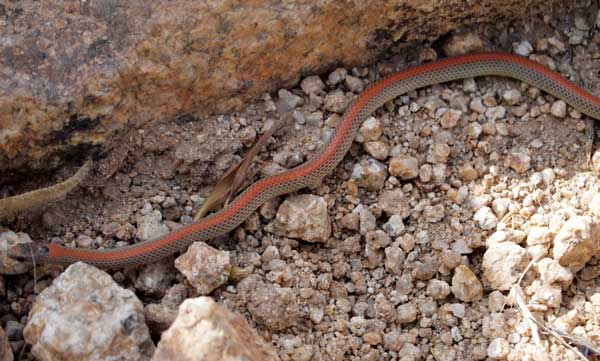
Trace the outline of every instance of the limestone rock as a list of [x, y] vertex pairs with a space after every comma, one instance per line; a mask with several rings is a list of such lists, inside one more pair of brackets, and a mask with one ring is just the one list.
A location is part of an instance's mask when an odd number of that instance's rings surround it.
[[248, 323], [242, 316], [216, 303], [209, 297], [199, 297], [186, 300], [181, 304], [177, 318], [171, 326], [162, 336], [152, 360], [169, 360], [192, 361], [198, 360], [209, 361], [238, 361], [279, 360], [277, 353]]
[[220, 286], [228, 281], [231, 269], [231, 262], [229, 252], [217, 250], [203, 242], [195, 242], [188, 248], [186, 252], [175, 260], [175, 267], [183, 274], [184, 274], [190, 283], [200, 295], [207, 295]]
[[32, 345], [32, 354], [40, 360], [105, 360], [109, 359], [130, 360], [149, 360], [155, 348], [144, 320], [142, 304], [132, 292], [117, 285], [108, 274], [84, 263], [76, 263], [67, 268], [52, 284], [38, 295], [33, 304], [29, 316], [29, 320], [24, 330], [24, 339]]
[[266, 230], [273, 233], [284, 236], [294, 238], [298, 238], [308, 242], [314, 242], [323, 243], [327, 241], [331, 234], [331, 222], [327, 210], [327, 203], [323, 197], [308, 194], [300, 195], [290, 196], [282, 203], [277, 212], [276, 219], [267, 225]]
[[554, 239], [553, 258], [559, 261], [560, 265], [564, 266], [575, 272], [583, 268], [593, 255], [597, 253], [599, 249], [600, 237], [600, 224], [591, 217], [581, 216], [575, 216], [566, 221]]
[[489, 246], [484, 255], [482, 265], [484, 279], [488, 281], [493, 289], [498, 290], [507, 290], [515, 283], [527, 266], [530, 258], [525, 249], [511, 242], [504, 242], [502, 243], [496, 243]]
[[454, 277], [453, 275], [451, 289], [456, 298], [465, 302], [477, 301], [483, 297], [483, 288], [480, 281], [470, 268], [461, 264], [455, 270]]

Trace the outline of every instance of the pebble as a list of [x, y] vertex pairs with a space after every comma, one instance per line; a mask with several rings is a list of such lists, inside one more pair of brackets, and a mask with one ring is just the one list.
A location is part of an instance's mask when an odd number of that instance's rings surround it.
[[371, 141], [363, 144], [364, 150], [374, 158], [380, 161], [384, 160], [388, 157], [390, 150], [389, 146], [385, 143], [381, 141]]
[[531, 157], [525, 153], [519, 152], [513, 152], [506, 157], [505, 165], [513, 169], [518, 173], [523, 173], [527, 171], [530, 167]]
[[445, 299], [449, 295], [450, 291], [450, 286], [447, 282], [440, 280], [434, 279], [428, 280], [427, 289], [427, 294], [436, 300], [440, 300]]
[[558, 261], [561, 265], [569, 268], [572, 272], [576, 272], [583, 268], [593, 255], [597, 253], [600, 240], [600, 225], [592, 217], [586, 216], [574, 216], [565, 222], [555, 237], [553, 243], [553, 258]]
[[105, 360], [109, 359], [132, 360], [149, 360], [154, 351], [154, 346], [144, 320], [142, 304], [133, 293], [118, 286], [108, 274], [84, 263], [75, 263], [68, 268], [35, 298], [24, 333], [25, 340], [32, 345], [31, 351], [35, 357], [44, 360]]
[[499, 291], [496, 290], [491, 292], [488, 296], [488, 306], [492, 312], [501, 312], [502, 310], [505, 306], [506, 300], [506, 296], [505, 296]]
[[509, 242], [503, 242], [490, 245], [484, 254], [482, 263], [483, 277], [490, 285], [493, 289], [502, 291], [507, 290], [515, 283], [527, 266], [530, 260], [530, 257], [525, 249], [516, 244]]
[[388, 233], [391, 237], [396, 237], [403, 233], [405, 229], [405, 226], [403, 222], [403, 218], [399, 215], [395, 214], [393, 214], [389, 219], [382, 227], [382, 229]]
[[451, 288], [452, 292], [456, 298], [464, 302], [470, 302], [480, 300], [483, 296], [483, 288], [480, 281], [470, 268], [464, 265], [460, 265], [455, 268], [453, 277], [452, 278], [452, 284]]
[[364, 86], [363, 81], [359, 78], [349, 75], [347, 75], [344, 80], [344, 84], [348, 89], [354, 93], [359, 93], [363, 91], [364, 90]]
[[384, 264], [386, 269], [393, 274], [397, 275], [401, 275], [404, 269], [404, 262], [406, 258], [405, 252], [401, 248], [392, 245], [392, 246], [385, 248], [385, 262]]
[[565, 118], [567, 114], [567, 108], [566, 103], [562, 100], [557, 100], [552, 104], [550, 112], [553, 116], [560, 118]]
[[325, 97], [325, 101], [324, 106], [325, 110], [336, 113], [340, 114], [344, 112], [351, 103], [351, 99], [344, 94], [344, 92], [338, 89], [331, 92]]
[[293, 109], [303, 104], [303, 98], [285, 89], [280, 89], [278, 92], [278, 96], [281, 101], [285, 104], [286, 109]]
[[212, 299], [208, 297], [199, 297], [185, 300], [181, 305], [178, 315], [169, 329], [162, 334], [152, 361], [175, 359], [185, 361], [197, 360], [214, 361], [222, 360], [227, 361], [245, 360], [249, 361], [268, 360], [281, 360], [272, 345], [264, 340], [259, 333], [252, 328], [243, 316], [218, 304]]
[[440, 119], [440, 124], [442, 128], [449, 129], [453, 128], [457, 125], [459, 120], [463, 113], [459, 110], [451, 109], [447, 109], [443, 114]]
[[382, 189], [388, 174], [385, 164], [382, 163], [373, 158], [368, 157], [363, 159], [358, 163], [354, 165], [351, 176], [358, 186], [364, 188], [369, 191], [376, 191]]
[[519, 244], [527, 237], [527, 233], [523, 231], [509, 228], [504, 228], [506, 229], [499, 230], [494, 233], [486, 239], [486, 246], [488, 247], [494, 244], [505, 242], [511, 242], [515, 244]]
[[484, 230], [489, 230], [493, 229], [497, 226], [498, 220], [497, 216], [494, 213], [490, 208], [486, 206], [480, 209], [474, 214], [473, 219], [480, 228]]
[[470, 163], [467, 163], [460, 166], [459, 165], [458, 172], [458, 176], [461, 180], [465, 182], [469, 182], [474, 180], [478, 178], [478, 173], [475, 169]]
[[398, 189], [394, 189], [392, 190], [387, 190], [382, 192], [379, 197], [377, 203], [382, 210], [390, 217], [394, 215], [400, 216], [403, 220], [409, 217], [412, 211], [412, 208], [409, 203], [408, 199], [402, 190]]
[[266, 231], [279, 235], [288, 237], [301, 239], [308, 242], [324, 243], [328, 240], [331, 234], [331, 223], [327, 209], [327, 201], [322, 197], [309, 194], [288, 196], [284, 202], [280, 205], [274, 220], [265, 227]]
[[164, 236], [170, 232], [170, 230], [162, 221], [162, 215], [160, 211], [156, 210], [151, 211], [146, 213], [142, 212], [142, 216], [137, 218], [137, 226], [136, 237], [142, 241], [146, 241], [155, 239], [160, 238]]
[[465, 33], [453, 34], [442, 46], [444, 52], [449, 56], [455, 56], [475, 52], [479, 50], [483, 49], [484, 45], [482, 40], [478, 35], [474, 33], [469, 32]]
[[562, 298], [562, 288], [557, 285], [552, 285], [544, 284], [539, 287], [534, 294], [531, 299], [531, 303], [535, 303], [545, 305], [549, 307], [555, 308], [559, 308], [561, 306]]
[[533, 226], [528, 230], [526, 243], [529, 246], [540, 244], [550, 243], [552, 240], [554, 235], [548, 227]]
[[400, 324], [409, 323], [415, 321], [417, 318], [418, 310], [416, 306], [412, 303], [407, 303], [397, 307], [396, 312], [397, 310], [396, 322]]
[[510, 89], [505, 91], [504, 91], [502, 95], [502, 99], [508, 104], [511, 105], [515, 105], [519, 103], [521, 99], [521, 92], [515, 89]]
[[200, 295], [207, 295], [228, 281], [231, 269], [231, 262], [229, 252], [217, 250], [203, 242], [195, 242], [188, 248], [186, 252], [175, 260], [175, 268], [181, 272]]
[[[436, 163], [446, 163], [450, 154], [451, 150], [449, 146], [447, 144], [443, 143], [437, 143], [433, 145], [432, 152], [431, 152], [433, 160]], [[391, 171], [391, 166], [390, 168], [390, 173]]]
[[472, 122], [467, 125], [466, 130], [467, 135], [472, 139], [478, 139], [482, 132], [482, 128], [480, 124], [476, 122]]
[[309, 76], [302, 80], [300, 84], [300, 86], [304, 93], [308, 95], [315, 94], [322, 92], [325, 88], [325, 84], [322, 81], [319, 76], [313, 75], [315, 76]]
[[359, 128], [359, 131], [356, 137], [356, 142], [365, 142], [378, 140], [381, 136], [383, 132], [383, 126], [382, 122], [378, 119], [374, 117], [370, 116], [365, 119]]
[[188, 287], [182, 284], [176, 284], [167, 290], [164, 296], [159, 303], [150, 303], [145, 306], [144, 311], [145, 320], [153, 334], [160, 334], [170, 327], [177, 317], [179, 305], [188, 297]]
[[15, 275], [27, 273], [32, 268], [32, 264], [25, 262], [20, 262], [8, 257], [8, 250], [14, 245], [19, 244], [23, 244], [32, 242], [31, 238], [27, 234], [22, 232], [16, 233], [11, 231], [0, 232], [0, 274], [7, 275]]
[[343, 68], [338, 68], [329, 74], [327, 82], [331, 85], [335, 85], [343, 81], [347, 75], [347, 70]]
[[492, 359], [497, 360], [501, 360], [506, 359], [511, 349], [509, 342], [503, 338], [495, 338], [489, 345], [487, 351], [487, 356]]
[[528, 56], [533, 52], [533, 47], [529, 41], [525, 40], [523, 40], [515, 45], [514, 48], [515, 53], [519, 55], [527, 57]]
[[392, 158], [389, 165], [389, 171], [391, 175], [398, 177], [403, 180], [408, 180], [416, 178], [419, 174], [419, 160], [411, 156], [405, 155], [401, 155], [396, 157]]
[[485, 113], [487, 109], [485, 105], [482, 103], [482, 99], [478, 97], [472, 100], [469, 105], [469, 109], [475, 112], [480, 114], [484, 114]]
[[280, 331], [297, 324], [301, 316], [302, 312], [300, 306], [297, 302], [298, 299], [294, 292], [291, 288], [285, 288], [263, 282], [259, 276], [253, 274], [243, 279], [238, 285], [238, 291], [246, 303], [246, 307], [256, 322], [263, 325], [272, 331]]

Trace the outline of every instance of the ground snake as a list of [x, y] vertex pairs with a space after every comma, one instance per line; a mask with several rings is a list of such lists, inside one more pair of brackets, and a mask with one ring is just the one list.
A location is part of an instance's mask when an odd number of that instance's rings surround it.
[[577, 110], [596, 119], [600, 119], [600, 99], [582, 89], [558, 74], [535, 62], [519, 56], [500, 53], [481, 53], [445, 59], [417, 66], [397, 72], [378, 81], [365, 90], [345, 112], [335, 132], [324, 149], [312, 159], [286, 172], [262, 179], [252, 184], [223, 209], [204, 218], [197, 222], [173, 232], [159, 239], [139, 243], [119, 248], [101, 250], [70, 248], [55, 244], [28, 243], [16, 245], [8, 251], [10, 257], [24, 261], [31, 261], [34, 257], [36, 263], [48, 263], [69, 264], [80, 261], [105, 268], [118, 268], [155, 262], [165, 257], [184, 250], [193, 242], [209, 240], [234, 229], [244, 221], [265, 201], [276, 196], [286, 194], [317, 183], [337, 166], [350, 147], [363, 120], [379, 107], [398, 96], [418, 88], [459, 79], [490, 75], [503, 76], [520, 80], [543, 90], [563, 100]]

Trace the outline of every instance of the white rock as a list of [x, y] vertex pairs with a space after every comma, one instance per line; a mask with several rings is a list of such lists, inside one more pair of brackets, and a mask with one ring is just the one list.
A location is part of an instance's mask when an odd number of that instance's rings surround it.
[[387, 176], [387, 170], [384, 164], [370, 157], [360, 161], [360, 162], [354, 165], [351, 176], [355, 181], [358, 186], [364, 188], [369, 191], [374, 191], [382, 189], [385, 183]]
[[567, 114], [567, 108], [566, 103], [562, 100], [557, 100], [552, 104], [551, 109], [550, 111], [553, 116], [560, 118], [565, 118]]
[[464, 265], [460, 265], [454, 269], [454, 275], [452, 279], [452, 284], [451, 289], [455, 297], [462, 301], [466, 302], [477, 301], [483, 297], [483, 288], [481, 283], [471, 269]]
[[598, 252], [598, 244], [600, 241], [600, 225], [593, 218], [585, 216], [575, 216], [566, 221], [554, 239], [553, 258], [559, 261], [559, 263], [574, 272], [578, 271], [585, 266], [592, 256]]
[[304, 92], [304, 93], [308, 95], [318, 93], [325, 89], [325, 85], [322, 81], [319, 76], [313, 75], [315, 76], [309, 76], [302, 80], [300, 84], [300, 86]]
[[508, 290], [517, 280], [528, 265], [530, 258], [525, 249], [513, 243], [507, 242], [491, 244], [483, 256], [482, 266], [484, 279], [490, 284], [493, 289], [500, 290]]
[[562, 266], [556, 260], [549, 258], [545, 258], [536, 263], [536, 267], [537, 271], [540, 275], [540, 281], [544, 284], [552, 284], [556, 282], [560, 283], [563, 286], [568, 286], [572, 281], [574, 277], [573, 273], [569, 269]]
[[487, 355], [492, 359], [497, 360], [501, 360], [506, 358], [511, 348], [509, 343], [506, 339], [502, 338], [495, 338], [489, 345], [487, 351]]
[[200, 295], [208, 295], [215, 289], [226, 283], [229, 279], [231, 268], [231, 264], [229, 252], [217, 250], [203, 242], [195, 242], [188, 248], [186, 252], [175, 260], [175, 266], [188, 280]]
[[70, 266], [47, 288], [38, 295], [33, 304], [29, 316], [29, 320], [24, 330], [24, 339], [32, 345], [32, 354], [41, 360], [149, 360], [155, 350], [144, 320], [142, 304], [133, 293], [118, 286], [108, 274], [84, 263], [77, 263]]
[[323, 197], [308, 194], [288, 196], [284, 202], [279, 207], [275, 220], [268, 224], [265, 229], [270, 232], [280, 235], [293, 238], [298, 238], [308, 242], [316, 242], [323, 243], [327, 241], [331, 234], [331, 224], [327, 209], [327, 203]]
[[524, 240], [527, 235], [526, 233], [520, 230], [511, 229], [507, 228], [505, 229], [497, 231], [487, 238], [486, 242], [486, 246], [490, 246], [493, 244], [504, 242], [511, 242], [516, 244], [520, 244]]
[[557, 308], [560, 307], [562, 299], [562, 290], [560, 286], [554, 285], [550, 285], [546, 284], [540, 286], [536, 291], [533, 296], [531, 301], [537, 303], [545, 305], [549, 307]]
[[157, 361], [168, 360], [191, 361], [199, 360], [208, 361], [240, 361], [279, 360], [276, 350], [257, 333], [240, 314], [230, 311], [226, 308], [217, 304], [210, 297], [200, 297], [186, 300], [181, 304], [177, 318], [168, 330], [163, 333], [152, 360]]
[[145, 241], [159, 238], [169, 233], [170, 231], [168, 227], [162, 222], [162, 216], [161, 212], [157, 210], [153, 210], [137, 219], [137, 228], [136, 237], [143, 241]]
[[542, 227], [534, 226], [529, 229], [527, 233], [527, 240], [526, 242], [528, 246], [536, 245], [539, 244], [543, 244], [551, 242], [554, 235], [553, 234], [548, 227]]
[[488, 206], [480, 208], [474, 215], [473, 219], [480, 228], [486, 230], [490, 230], [495, 228], [497, 224], [498, 220], [496, 216]]

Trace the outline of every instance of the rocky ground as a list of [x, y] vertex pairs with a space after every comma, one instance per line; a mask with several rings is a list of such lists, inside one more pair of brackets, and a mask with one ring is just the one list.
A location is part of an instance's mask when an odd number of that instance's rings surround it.
[[[238, 229], [209, 243], [196, 243], [185, 254], [137, 269], [104, 272], [80, 263], [67, 268], [16, 265], [3, 259], [0, 282], [0, 319], [4, 336], [17, 359], [103, 359], [190, 359], [209, 348], [215, 358], [303, 360], [547, 360], [592, 358], [600, 347], [600, 294], [598, 252], [600, 245], [600, 153], [589, 168], [585, 115], [530, 86], [512, 80], [492, 77], [438, 85], [412, 92], [390, 102], [365, 121], [352, 148], [337, 169], [317, 187], [267, 202]], [[155, 237], [189, 223], [222, 172], [239, 159], [278, 116], [272, 96], [266, 93], [261, 101], [249, 104], [243, 112], [202, 119], [193, 113], [121, 135], [117, 150], [98, 162], [84, 183], [63, 201], [4, 221], [0, 249], [17, 242], [60, 240], [68, 245], [88, 248], [115, 247]], [[432, 46], [393, 50], [384, 61], [366, 68], [336, 69], [329, 73], [304, 77], [297, 88], [280, 90], [277, 95], [294, 108], [294, 121], [273, 137], [256, 161], [257, 176], [273, 174], [304, 162], [326, 143], [347, 106], [368, 84], [397, 69], [457, 53], [485, 48], [517, 53], [543, 63], [600, 96], [600, 33], [592, 28], [596, 20], [583, 13], [534, 20], [504, 29], [485, 29], [452, 36]], [[61, 181], [74, 172], [74, 167], [47, 179], [0, 187], [3, 197]]]

